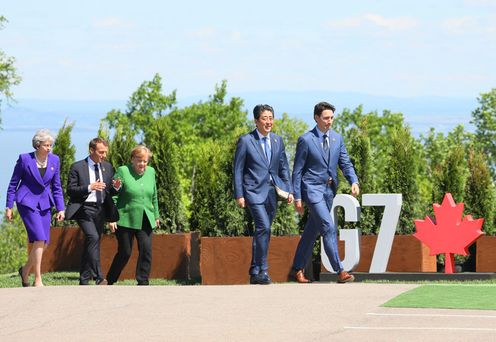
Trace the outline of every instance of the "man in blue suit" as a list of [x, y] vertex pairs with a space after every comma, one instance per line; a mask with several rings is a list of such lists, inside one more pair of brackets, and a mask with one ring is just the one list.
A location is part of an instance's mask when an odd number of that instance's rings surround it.
[[297, 145], [292, 176], [296, 211], [301, 215], [304, 213], [303, 202], [309, 207], [309, 217], [296, 251], [293, 263], [293, 270], [296, 280], [301, 283], [306, 283], [310, 282], [305, 276], [303, 271], [312, 254], [313, 245], [318, 234], [322, 235], [324, 248], [333, 268], [338, 274], [338, 282], [342, 283], [354, 281], [354, 276], [344, 271], [338, 252], [337, 233], [336, 228], [332, 222], [330, 210], [338, 187], [338, 180], [337, 165], [341, 169], [343, 174], [351, 185], [351, 190], [354, 197], [359, 194], [358, 178], [346, 150], [342, 136], [330, 129], [334, 118], [335, 107], [327, 102], [321, 102], [314, 106], [314, 118], [317, 127], [299, 137]]
[[251, 132], [240, 137], [238, 141], [234, 161], [234, 193], [237, 205], [243, 208], [248, 207], [253, 217], [255, 228], [252, 246], [252, 260], [249, 272], [251, 284], [270, 284], [271, 280], [268, 274], [268, 268], [267, 257], [271, 231], [271, 225], [277, 209], [277, 202], [276, 187], [288, 194], [287, 199], [288, 203], [293, 203], [292, 189], [289, 174], [289, 167], [284, 145], [281, 137], [271, 132], [273, 126], [274, 112], [273, 107], [266, 105], [256, 105], [253, 111], [256, 129]]

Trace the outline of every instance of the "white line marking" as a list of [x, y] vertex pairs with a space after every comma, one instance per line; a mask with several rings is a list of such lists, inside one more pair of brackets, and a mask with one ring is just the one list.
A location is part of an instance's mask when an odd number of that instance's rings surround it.
[[354, 326], [356, 327], [350, 326], [345, 326], [344, 329], [361, 330], [441, 330], [464, 331], [483, 331], [496, 332], [496, 329], [492, 328], [468, 328], [446, 327], [392, 327], [368, 327]]
[[367, 313], [367, 315], [374, 316], [389, 316], [410, 317], [449, 317], [470, 318], [496, 318], [496, 315], [473, 315], [459, 314], [461, 315], [453, 314], [415, 314], [389, 313]]

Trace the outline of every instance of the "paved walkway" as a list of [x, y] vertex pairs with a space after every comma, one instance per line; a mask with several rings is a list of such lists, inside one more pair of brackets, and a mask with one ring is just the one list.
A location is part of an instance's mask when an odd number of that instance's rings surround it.
[[306, 285], [294, 284], [278, 284], [267, 286], [108, 286], [22, 288], [0, 289], [0, 341], [193, 341], [420, 341], [494, 341], [496, 334], [496, 311], [401, 309], [381, 308], [380, 304], [417, 285], [399, 284], [369, 284], [365, 283], [343, 284], [314, 283]]

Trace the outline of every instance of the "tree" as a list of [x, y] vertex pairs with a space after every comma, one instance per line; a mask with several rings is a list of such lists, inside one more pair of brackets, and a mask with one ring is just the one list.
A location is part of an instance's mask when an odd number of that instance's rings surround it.
[[465, 204], [465, 212], [472, 215], [475, 218], [485, 218], [483, 229], [487, 234], [494, 235], [496, 232], [494, 224], [496, 204], [496, 195], [495, 190], [487, 163], [487, 160], [482, 152], [477, 150], [472, 146], [470, 149], [468, 159], [468, 168], [469, 174], [466, 182], [464, 202]]
[[477, 99], [480, 106], [473, 111], [471, 123], [475, 125], [476, 129], [475, 133], [477, 142], [482, 148], [485, 154], [494, 180], [496, 180], [496, 88], [493, 88], [489, 93], [481, 93], [480, 97]]
[[179, 231], [184, 231], [186, 222], [181, 190], [178, 174], [178, 148], [174, 145], [172, 137], [173, 133], [168, 126], [167, 122], [164, 117], [160, 117], [157, 121], [153, 129], [147, 131], [145, 139], [146, 144], [153, 154], [150, 164], [155, 168], [160, 217], [165, 231], [172, 233]]
[[434, 192], [433, 195], [433, 201], [436, 203], [441, 203], [446, 193], [451, 193], [456, 202], [462, 202], [464, 198], [465, 185], [467, 177], [467, 166], [465, 158], [465, 151], [463, 145], [452, 145], [449, 149], [446, 157], [442, 165], [438, 165], [438, 169], [436, 170], [437, 176], [435, 180], [435, 184], [433, 187]]
[[162, 77], [157, 73], [152, 80], [143, 82], [131, 96], [124, 112], [117, 109], [113, 109], [107, 113], [106, 117], [101, 120], [104, 125], [103, 131], [107, 130], [114, 133], [109, 142], [109, 160], [115, 166], [122, 165], [129, 162], [129, 154], [131, 150], [136, 144], [144, 141], [147, 131], [154, 129], [157, 119], [166, 114], [166, 111], [171, 109], [176, 104], [176, 90], [167, 95], [162, 92]]
[[[236, 133], [241, 127], [243, 131], [248, 129], [246, 113], [243, 109], [243, 102], [240, 98], [234, 97], [227, 102], [226, 100], [227, 92], [227, 82], [223, 81], [220, 86], [216, 84], [214, 94], [209, 96], [208, 102], [199, 102], [180, 109], [176, 108], [169, 113], [166, 117], [169, 127], [174, 134], [173, 137], [175, 145], [179, 147], [179, 168], [182, 190], [185, 195], [184, 199], [186, 208], [189, 209], [191, 202], [194, 201], [195, 187], [198, 183], [196, 176], [198, 173], [198, 161], [201, 157], [202, 150], [199, 147], [204, 143], [208, 141], [215, 141], [219, 144], [224, 145], [228, 145], [233, 139], [238, 137]], [[192, 212], [188, 209], [188, 216]]]
[[388, 175], [384, 180], [384, 190], [388, 193], [401, 193], [403, 197], [403, 204], [399, 222], [399, 232], [403, 234], [411, 234], [414, 230], [413, 220], [418, 217], [419, 196], [417, 176], [418, 172], [419, 156], [419, 149], [408, 128], [403, 127], [394, 129], [391, 133], [391, 137], [390, 146], [387, 150], [387, 161]]
[[[388, 174], [388, 156], [387, 151], [389, 150], [393, 132], [404, 127], [405, 127], [403, 115], [400, 113], [394, 113], [388, 110], [384, 110], [380, 116], [376, 111], [367, 113], [363, 113], [363, 108], [360, 104], [356, 109], [352, 110], [345, 108], [341, 114], [337, 114], [333, 127], [337, 132], [343, 135], [347, 148], [353, 148], [352, 143], [357, 148], [360, 143], [353, 143], [357, 138], [370, 140], [370, 153], [373, 158], [373, 165], [369, 166], [373, 168], [373, 172], [368, 172], [368, 178], [366, 185], [360, 177], [361, 187], [370, 187], [371, 192], [374, 187], [378, 190], [382, 189], [383, 181]], [[360, 169], [358, 155], [355, 155], [356, 168]], [[366, 138], [357, 136], [358, 132], [364, 131]], [[348, 182], [340, 182], [345, 186]]]
[[224, 147], [213, 141], [208, 141], [199, 146], [200, 153], [197, 162], [196, 185], [193, 191], [193, 200], [191, 206], [191, 228], [195, 230], [199, 230], [203, 236], [233, 236], [248, 235], [250, 230], [250, 221], [245, 217], [249, 214], [247, 210], [239, 209], [234, 200], [232, 183], [234, 150], [236, 146], [235, 139], [233, 139], [230, 144]]
[[[351, 161], [353, 164], [360, 183], [360, 193], [373, 193], [377, 192], [377, 180], [375, 176], [376, 173], [374, 164], [371, 144], [366, 125], [362, 122], [359, 128], [352, 127], [349, 131], [349, 140], [347, 144], [347, 148]], [[360, 228], [364, 234], [376, 234], [380, 226], [381, 212], [375, 207], [362, 207], [359, 223], [347, 223], [351, 228]], [[343, 179], [341, 190], [348, 194], [350, 191], [348, 182]], [[344, 219], [343, 213], [340, 213], [340, 221]]]
[[[10, 87], [20, 84], [21, 80], [20, 76], [18, 76], [15, 66], [14, 67], [15, 58], [7, 56], [1, 49], [0, 52], [0, 111], [1, 113], [2, 97], [8, 101], [13, 100], [13, 94]], [[0, 16], [0, 31], [8, 20], [4, 16]], [[0, 118], [0, 125], [1, 123], [1, 116]]]
[[61, 182], [63, 190], [64, 198], [67, 199], [66, 186], [69, 174], [70, 167], [74, 163], [75, 159], [75, 154], [76, 150], [75, 146], [71, 142], [71, 133], [75, 123], [68, 124], [66, 119], [58, 132], [57, 137], [53, 149], [53, 153], [60, 157], [60, 174]]
[[273, 132], [281, 136], [284, 143], [289, 165], [292, 170], [298, 137], [305, 133], [308, 129], [307, 124], [303, 121], [299, 119], [294, 119], [289, 117], [288, 113], [283, 113], [281, 119], [274, 119], [274, 125]]

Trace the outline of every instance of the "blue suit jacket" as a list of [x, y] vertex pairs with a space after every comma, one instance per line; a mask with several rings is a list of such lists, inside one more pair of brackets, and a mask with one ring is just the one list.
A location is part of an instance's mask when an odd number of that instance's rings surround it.
[[347, 153], [342, 136], [334, 131], [329, 130], [329, 157], [327, 162], [322, 147], [322, 142], [315, 126], [315, 128], [299, 137], [297, 145], [292, 176], [295, 200], [302, 200], [309, 203], [316, 203], [322, 200], [329, 178], [333, 179], [332, 186], [335, 194], [337, 192], [338, 180], [337, 165], [342, 170], [343, 174], [350, 184], [359, 183], [353, 166]]
[[35, 209], [39, 206], [40, 210], [45, 210], [55, 206], [58, 211], [64, 210], [64, 203], [63, 194], [60, 181], [60, 162], [58, 156], [50, 153], [47, 157], [47, 168], [44, 176], [42, 178], [37, 167], [34, 151], [31, 153], [21, 154], [18, 159], [9, 184], [7, 192], [6, 207], [11, 209], [14, 201], [29, 208]]
[[270, 176], [275, 185], [286, 191], [293, 193], [289, 173], [289, 167], [282, 138], [274, 133], [269, 133], [271, 145], [271, 157], [270, 164], [266, 158], [257, 131], [255, 130], [240, 137], [238, 141], [234, 161], [234, 194], [235, 198], [239, 198], [244, 197], [248, 204], [261, 204], [266, 200], [270, 186]]

